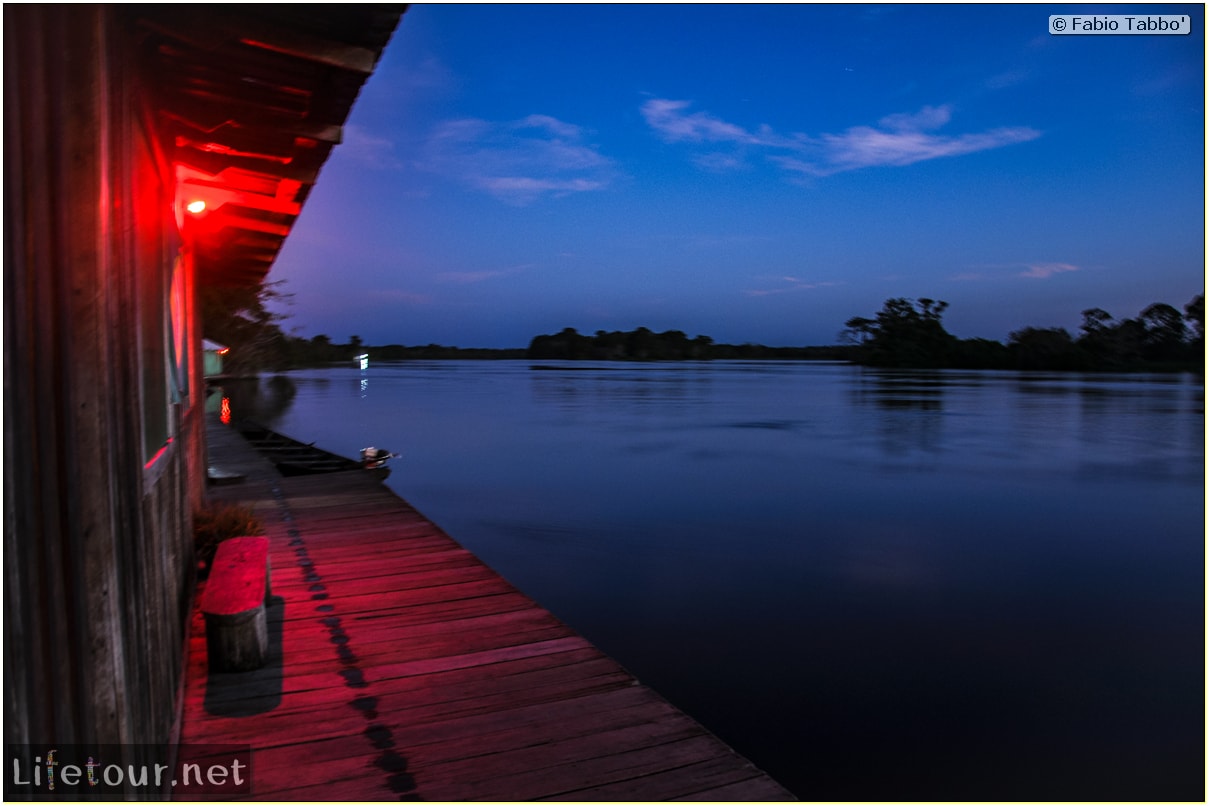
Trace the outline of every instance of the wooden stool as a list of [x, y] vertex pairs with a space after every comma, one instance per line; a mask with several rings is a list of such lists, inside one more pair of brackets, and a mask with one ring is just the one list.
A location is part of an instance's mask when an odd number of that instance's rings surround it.
[[200, 606], [205, 619], [209, 667], [212, 672], [249, 671], [263, 667], [268, 651], [266, 601], [270, 591], [269, 541], [267, 537], [250, 536], [227, 539], [218, 545]]

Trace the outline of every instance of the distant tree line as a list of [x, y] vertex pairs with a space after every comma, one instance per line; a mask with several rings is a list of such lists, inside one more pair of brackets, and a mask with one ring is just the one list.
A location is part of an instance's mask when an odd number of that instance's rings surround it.
[[433, 344], [418, 346], [408, 346], [393, 344], [380, 347], [370, 347], [366, 349], [371, 360], [392, 361], [413, 359], [429, 360], [462, 359], [526, 359], [526, 350], [522, 348], [496, 349], [492, 348], [463, 348]]
[[200, 311], [204, 336], [231, 349], [224, 355], [224, 372], [236, 376], [249, 376], [259, 372], [350, 363], [360, 354], [368, 353], [370, 360], [526, 358], [526, 350], [522, 348], [498, 350], [494, 349], [449, 347], [435, 344], [408, 346], [394, 344], [377, 347], [366, 345], [360, 336], [352, 335], [347, 343], [334, 342], [326, 333], [307, 338], [287, 333], [281, 326], [288, 315], [273, 309], [289, 302], [291, 296], [281, 290], [282, 281], [261, 283], [255, 286], [206, 286], [200, 292]]
[[1118, 320], [1099, 307], [1082, 311], [1083, 323], [1076, 337], [1063, 328], [1026, 327], [1011, 333], [1006, 344], [988, 339], [959, 339], [946, 331], [940, 320], [949, 303], [925, 298], [914, 300], [898, 298], [888, 299], [874, 318], [854, 317], [847, 321], [841, 339], [856, 348], [851, 360], [869, 366], [915, 368], [966, 368], [1101, 371], [1203, 371], [1204, 361], [1203, 331], [1204, 315], [1203, 295], [1198, 295], [1180, 311], [1166, 303], [1155, 303], [1142, 310], [1137, 318]]
[[352, 362], [357, 355], [367, 352], [372, 362], [417, 359], [522, 359], [666, 361], [675, 360], [754, 359], [839, 360], [880, 367], [1114, 371], [1204, 371], [1204, 300], [1200, 294], [1180, 310], [1163, 302], [1149, 305], [1135, 318], [1118, 320], [1100, 307], [1082, 311], [1083, 323], [1077, 336], [1062, 328], [1027, 327], [1011, 333], [1006, 344], [988, 339], [959, 339], [946, 331], [941, 321], [949, 303], [926, 298], [890, 298], [873, 318], [854, 317], [846, 321], [839, 346], [771, 347], [755, 344], [718, 344], [704, 334], [691, 338], [678, 329], [657, 333], [643, 326], [629, 332], [597, 330], [591, 337], [568, 327], [557, 333], [533, 337], [527, 349], [458, 348], [434, 344], [369, 346], [356, 334], [345, 343], [336, 343], [325, 333], [308, 339], [284, 332], [280, 323], [287, 317], [270, 308], [289, 299], [276, 282], [248, 288], [207, 287], [201, 290], [200, 305], [204, 335], [231, 348], [224, 358], [225, 371], [234, 375]]
[[334, 343], [326, 333], [308, 339], [292, 336], [284, 336], [285, 353], [283, 357], [286, 367], [297, 368], [353, 362], [358, 355], [367, 354], [372, 361], [474, 359], [524, 359], [527, 352], [522, 348], [509, 349], [463, 348], [433, 344], [409, 346], [398, 344], [371, 346], [365, 344], [360, 336], [353, 335], [347, 343]]
[[657, 333], [645, 327], [626, 332], [597, 330], [594, 337], [578, 333], [576, 329], [568, 327], [555, 334], [535, 336], [531, 341], [526, 354], [529, 359], [659, 361], [733, 359], [827, 359], [844, 360], [850, 357], [853, 349], [843, 346], [809, 347], [771, 347], [755, 344], [732, 345], [715, 343], [710, 336], [699, 335], [690, 339], [683, 331], [673, 330]]

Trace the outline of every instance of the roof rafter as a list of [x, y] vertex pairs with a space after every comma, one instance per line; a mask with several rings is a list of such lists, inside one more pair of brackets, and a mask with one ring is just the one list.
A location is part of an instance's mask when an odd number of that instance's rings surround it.
[[406, 10], [406, 5], [258, 5], [218, 7], [181, 4], [130, 7], [131, 17], [142, 36], [140, 53], [153, 79], [148, 95], [177, 176], [178, 204], [200, 199], [206, 208], [192, 223], [200, 281], [219, 284], [259, 282], [267, 274], [333, 147], [341, 142], [344, 123], [361, 89]]

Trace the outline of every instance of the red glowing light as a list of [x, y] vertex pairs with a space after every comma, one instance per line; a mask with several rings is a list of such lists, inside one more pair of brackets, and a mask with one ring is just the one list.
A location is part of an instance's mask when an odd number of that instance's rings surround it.
[[173, 438], [169, 437], [166, 442], [145, 464], [145, 470], [151, 468], [160, 458], [164, 456], [173, 442]]
[[186, 210], [190, 213], [195, 214], [200, 214], [206, 210], [206, 202], [203, 200], [196, 200], [189, 202], [186, 206]]
[[217, 351], [218, 356], [219, 355], [224, 355], [228, 353], [230, 349], [229, 347], [225, 347]]
[[231, 418], [231, 409], [229, 397], [223, 397], [221, 402], [220, 421], [225, 425], [230, 424]]

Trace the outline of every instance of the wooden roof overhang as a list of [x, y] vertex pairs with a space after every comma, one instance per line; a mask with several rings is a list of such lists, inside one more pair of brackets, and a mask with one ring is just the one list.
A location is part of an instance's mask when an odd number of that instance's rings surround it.
[[141, 38], [143, 66], [161, 139], [176, 176], [178, 208], [194, 200], [205, 201], [206, 211], [188, 219], [199, 282], [209, 285], [256, 285], [267, 275], [333, 147], [341, 141], [343, 126], [360, 89], [374, 70], [407, 5], [237, 5], [165, 4], [129, 6]]

